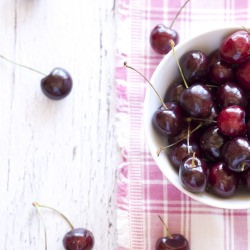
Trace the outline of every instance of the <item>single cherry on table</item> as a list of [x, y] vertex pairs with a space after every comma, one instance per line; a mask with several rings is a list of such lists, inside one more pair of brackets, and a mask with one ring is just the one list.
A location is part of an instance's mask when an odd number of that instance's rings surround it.
[[161, 237], [157, 239], [155, 247], [155, 250], [190, 250], [188, 241], [183, 235], [178, 233], [172, 234], [170, 232], [167, 226], [161, 217], [160, 215], [159, 218], [163, 224], [166, 232], [166, 236]]
[[66, 69], [59, 67], [54, 68], [49, 74], [46, 74], [40, 71], [22, 64], [16, 62], [0, 54], [0, 58], [13, 64], [20, 67], [25, 68], [34, 72], [41, 74], [43, 77], [40, 82], [41, 89], [44, 95], [50, 99], [55, 100], [59, 100], [63, 99], [70, 94], [71, 91], [73, 86], [73, 82], [72, 78], [70, 74]]
[[[85, 228], [75, 228], [68, 218], [58, 210], [49, 206], [40, 204], [36, 202], [33, 202], [32, 205], [36, 208], [38, 212], [42, 219], [42, 212], [41, 214], [40, 208], [46, 208], [51, 210], [57, 213], [67, 222], [71, 229], [71, 230], [64, 235], [62, 242], [63, 245], [65, 250], [89, 250], [93, 249], [94, 243], [94, 236], [91, 231]], [[47, 237], [45, 225], [44, 224], [45, 237], [45, 249], [47, 250]], [[44, 223], [43, 220], [41, 221]]]

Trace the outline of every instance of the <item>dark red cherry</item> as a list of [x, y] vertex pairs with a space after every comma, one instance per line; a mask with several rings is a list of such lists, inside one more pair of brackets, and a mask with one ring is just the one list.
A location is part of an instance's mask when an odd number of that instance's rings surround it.
[[165, 100], [168, 101], [174, 102], [178, 102], [180, 101], [180, 97], [181, 93], [185, 90], [184, 84], [172, 84], [167, 91], [165, 96]]
[[157, 240], [155, 250], [190, 250], [188, 241], [183, 235], [179, 234], [171, 234], [171, 237], [165, 236], [167, 237], [162, 237]]
[[179, 36], [177, 32], [174, 30], [170, 28], [169, 28], [162, 24], [158, 24], [158, 25], [154, 27], [155, 28], [151, 31], [150, 38], [150, 44], [154, 51], [160, 54], [166, 54], [171, 50], [171, 46], [169, 45], [169, 41], [172, 40], [173, 40], [175, 44], [178, 44], [179, 40]]
[[247, 59], [250, 54], [250, 35], [247, 31], [243, 30], [241, 30], [233, 33], [226, 37], [222, 42], [220, 48], [220, 53], [222, 60], [232, 64], [238, 64], [243, 62]]
[[55, 100], [60, 100], [64, 98], [71, 92], [73, 83], [72, 80], [71, 75], [65, 69], [61, 68], [56, 68], [51, 71], [49, 75], [45, 76], [41, 81], [41, 88], [44, 94], [49, 98]]
[[236, 76], [238, 84], [240, 85], [242, 89], [246, 91], [250, 91], [250, 60], [247, 60], [247, 61], [243, 63], [240, 65], [239, 66], [236, 72]]
[[250, 143], [248, 139], [244, 137], [236, 137], [226, 142], [223, 147], [222, 150], [223, 161], [224, 161], [227, 167], [233, 171], [238, 172], [242, 172], [250, 168]]
[[238, 84], [231, 82], [227, 82], [219, 87], [216, 94], [218, 105], [222, 108], [229, 106], [236, 105], [243, 107], [246, 107], [248, 103], [247, 95], [246, 92], [243, 91]]
[[194, 156], [189, 156], [183, 160], [183, 161], [179, 169], [179, 177], [182, 184], [184, 188], [191, 192], [198, 193], [203, 192], [206, 190], [208, 178], [208, 168], [206, 162], [200, 158], [193, 155]]
[[63, 245], [66, 250], [90, 250], [93, 248], [94, 244], [94, 237], [92, 233], [88, 230], [83, 228], [77, 228], [73, 229], [66, 234], [65, 235], [63, 239]]
[[222, 157], [222, 152], [221, 154], [222, 148], [226, 140], [226, 137], [222, 134], [220, 133], [219, 128], [215, 125], [211, 125], [213, 126], [208, 127], [203, 133], [200, 138], [200, 147], [202, 150], [202, 151], [204, 154], [209, 160], [216, 161], [220, 160]]
[[221, 133], [227, 136], [235, 137], [236, 136], [243, 135], [246, 131], [245, 111], [242, 107], [235, 105], [231, 106], [229, 106], [223, 109], [222, 109], [217, 118], [217, 125]]
[[191, 83], [196, 82], [205, 77], [208, 71], [208, 58], [206, 54], [199, 50], [191, 50], [183, 55], [180, 59], [180, 66], [183, 72], [185, 78], [188, 83]]
[[182, 110], [179, 104], [175, 102], [166, 102], [167, 109], [166, 109], [162, 106], [157, 110], [155, 112], [152, 119], [153, 125], [157, 131], [163, 135], [167, 136], [170, 135], [177, 135], [181, 130], [184, 124], [184, 115]]
[[197, 143], [191, 140], [189, 144], [188, 145], [187, 140], [183, 140], [183, 141], [171, 147], [170, 148], [168, 151], [168, 157], [174, 168], [175, 167], [178, 171], [179, 169], [179, 168], [182, 163], [183, 159], [184, 159], [188, 156], [192, 156], [194, 152], [196, 156], [200, 156], [200, 151], [199, 147]]
[[218, 163], [211, 167], [209, 173], [209, 178], [210, 190], [215, 194], [221, 197], [231, 197], [237, 190], [239, 182], [239, 176], [235, 174], [236, 173], [230, 170], [229, 170], [223, 162], [218, 162]]
[[219, 61], [215, 63], [210, 65], [208, 74], [209, 78], [212, 82], [216, 84], [221, 84], [230, 81], [234, 81], [235, 79], [235, 71], [232, 66], [225, 63], [221, 61]]
[[249, 192], [250, 192], [250, 169], [247, 169], [249, 170], [243, 172], [240, 174], [240, 178], [241, 182], [246, 190]]
[[206, 117], [210, 115], [213, 104], [212, 97], [210, 91], [205, 85], [201, 84], [194, 84], [187, 88], [181, 93], [180, 98], [180, 104], [181, 106], [186, 112], [192, 116], [197, 117]]

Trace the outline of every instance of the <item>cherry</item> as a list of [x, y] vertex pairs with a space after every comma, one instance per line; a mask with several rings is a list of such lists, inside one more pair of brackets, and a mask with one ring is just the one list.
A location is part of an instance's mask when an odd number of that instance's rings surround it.
[[192, 156], [194, 152], [196, 156], [197, 156], [201, 155], [200, 150], [200, 149], [197, 143], [193, 141], [188, 142], [187, 140], [183, 140], [183, 141], [171, 147], [168, 152], [168, 157], [174, 168], [177, 168], [175, 169], [179, 170], [179, 168], [182, 163], [183, 159], [184, 159], [188, 156]]
[[73, 229], [67, 233], [65, 235], [63, 239], [63, 245], [66, 250], [90, 250], [93, 248], [94, 242], [94, 237], [92, 233], [88, 230], [83, 228], [75, 228]]
[[234, 172], [229, 170], [223, 162], [219, 162], [210, 168], [209, 177], [210, 190], [215, 194], [221, 197], [231, 197], [237, 190], [239, 182], [239, 176], [237, 176]]
[[245, 30], [241, 30], [234, 32], [225, 38], [222, 42], [220, 48], [220, 53], [222, 60], [232, 64], [238, 64], [243, 62], [247, 59], [250, 54], [250, 34]]
[[171, 234], [172, 238], [168, 237], [162, 237], [157, 240], [155, 249], [158, 250], [188, 250], [190, 249], [189, 246], [187, 239], [182, 235], [180, 234]]
[[202, 151], [207, 158], [212, 161], [217, 161], [222, 159], [222, 148], [226, 140], [226, 137], [222, 134], [220, 133], [219, 129], [216, 125], [212, 125], [206, 129], [203, 133], [200, 138], [200, 147], [202, 150]]
[[199, 50], [193, 50], [186, 52], [180, 59], [180, 66], [182, 70], [184, 76], [187, 82], [191, 83], [199, 81], [204, 77], [205, 77], [208, 71], [208, 58], [206, 54]]
[[247, 60], [247, 61], [243, 63], [240, 65], [239, 66], [236, 72], [236, 76], [238, 84], [243, 88], [241, 89], [247, 90], [245, 91], [250, 91], [250, 60]]
[[169, 230], [164, 222], [160, 216], [159, 217], [164, 226], [165, 230], [167, 234], [166, 236], [158, 238], [158, 239], [156, 242], [155, 250], [189, 250], [189, 243], [187, 239], [181, 234], [177, 233], [173, 234], [170, 233]]
[[179, 177], [182, 184], [184, 188], [191, 192], [198, 193], [204, 192], [206, 190], [208, 179], [208, 170], [207, 163], [202, 159], [194, 154], [193, 156], [189, 156], [184, 159], [179, 169]]
[[226, 83], [221, 85], [218, 89], [216, 94], [216, 98], [218, 102], [218, 105], [222, 108], [229, 106], [236, 105], [243, 107], [246, 107], [248, 102], [247, 96], [246, 92], [245, 92], [241, 89], [239, 85], [233, 82], [228, 82]]
[[180, 98], [180, 104], [183, 109], [192, 116], [197, 117], [206, 117], [210, 115], [213, 104], [212, 98], [209, 88], [202, 84], [194, 84], [187, 88], [181, 93]]
[[64, 98], [71, 92], [72, 86], [72, 79], [70, 74], [65, 69], [61, 68], [56, 68], [51, 71], [49, 75], [45, 76], [41, 81], [41, 88], [44, 94], [49, 98], [55, 100], [60, 100]]
[[174, 84], [170, 86], [167, 91], [165, 96], [165, 100], [170, 101], [179, 102], [181, 93], [185, 90], [184, 84]]
[[236, 136], [243, 135], [246, 131], [245, 112], [243, 108], [239, 106], [235, 105], [225, 107], [219, 114], [217, 118], [217, 124], [219, 129], [221, 133], [227, 136]]
[[155, 112], [152, 119], [153, 123], [154, 126], [157, 131], [163, 135], [167, 136], [168, 135], [176, 135], [180, 132], [182, 128], [184, 123], [183, 112], [179, 104], [175, 102], [168, 102], [164, 104], [167, 106], [167, 110], [162, 106]]
[[242, 172], [250, 168], [250, 143], [248, 139], [244, 137], [236, 137], [230, 140], [229, 140], [223, 145], [222, 150], [223, 161], [225, 162], [228, 168], [235, 172]]
[[210, 64], [210, 66], [208, 72], [209, 79], [214, 83], [219, 85], [220, 84], [230, 81], [234, 81], [235, 79], [235, 72], [234, 67], [233, 69], [231, 65], [229, 65], [222, 61], [217, 61], [216, 63]]
[[250, 169], [248, 169], [248, 170], [241, 173], [240, 175], [240, 179], [242, 184], [249, 193], [250, 191]]
[[40, 74], [44, 76], [41, 80], [41, 88], [43, 93], [49, 98], [53, 100], [60, 100], [64, 98], [71, 92], [72, 86], [73, 85], [72, 78], [68, 71], [64, 69], [59, 67], [55, 68], [47, 75], [35, 69], [22, 64], [16, 62], [2, 55], [0, 55], [1, 58], [11, 63], [20, 67], [22, 67]]
[[[33, 202], [32, 205], [35, 206], [42, 219], [42, 216], [40, 210], [40, 208], [45, 208], [50, 209], [55, 212], [59, 214], [69, 225], [72, 229], [64, 235], [63, 240], [62, 242], [65, 249], [66, 250], [90, 250], [93, 248], [94, 244], [94, 237], [92, 233], [88, 229], [82, 228], [75, 228], [65, 215], [56, 209], [46, 205], [42, 205], [36, 202]], [[45, 234], [45, 249], [47, 249], [47, 236], [45, 226], [44, 224]]]
[[158, 24], [158, 25], [154, 27], [155, 28], [151, 31], [150, 38], [150, 44], [154, 51], [160, 54], [166, 54], [171, 50], [171, 46], [169, 45], [169, 41], [170, 39], [174, 41], [177, 44], [179, 41], [179, 36], [177, 32], [171, 28], [167, 27], [163, 24]]
[[176, 43], [174, 44], [178, 44], [179, 40], [179, 36], [177, 32], [173, 29], [172, 28], [174, 24], [175, 21], [181, 12], [182, 10], [190, 0], [187, 0], [182, 6], [178, 12], [177, 13], [174, 19], [169, 27], [167, 27], [163, 24], [159, 24], [154, 27], [150, 34], [150, 42], [152, 49], [156, 52], [160, 54], [166, 54], [171, 50], [171, 46], [169, 45], [169, 41], [172, 40]]

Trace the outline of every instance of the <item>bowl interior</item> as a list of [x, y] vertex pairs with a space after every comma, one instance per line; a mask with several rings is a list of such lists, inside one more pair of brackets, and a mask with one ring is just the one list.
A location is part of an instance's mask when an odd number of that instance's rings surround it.
[[[182, 192], [192, 198], [205, 204], [220, 208], [237, 209], [241, 209], [250, 208], [250, 198], [249, 194], [240, 191], [235, 195], [227, 199], [220, 198], [208, 193], [196, 194], [190, 192], [183, 188], [179, 180], [178, 175], [170, 163], [164, 150], [158, 157], [156, 151], [162, 146], [166, 145], [166, 139], [160, 136], [154, 129], [151, 122], [153, 114], [161, 104], [158, 98], [151, 88], [148, 85], [147, 88], [144, 105], [144, 125], [147, 142], [153, 157], [160, 169], [170, 182], [178, 188]], [[241, 27], [230, 27], [226, 28], [221, 28], [201, 34], [177, 45], [175, 49], [178, 59], [187, 51], [195, 49], [199, 49], [208, 54], [218, 48], [223, 38], [234, 31], [241, 29]], [[172, 52], [169, 52], [162, 60], [156, 69], [151, 79], [151, 82], [163, 98], [169, 86], [180, 77], [178, 68]]]

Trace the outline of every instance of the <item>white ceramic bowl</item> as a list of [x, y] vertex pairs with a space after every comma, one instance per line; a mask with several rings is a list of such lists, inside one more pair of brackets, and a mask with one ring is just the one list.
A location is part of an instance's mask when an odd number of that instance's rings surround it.
[[[170, 182], [182, 192], [194, 199], [205, 204], [220, 208], [235, 209], [241, 209], [250, 208], [250, 193], [239, 192], [231, 198], [224, 199], [215, 196], [206, 192], [199, 194], [190, 192], [183, 188], [179, 180], [178, 175], [170, 163], [164, 150], [158, 157], [156, 153], [160, 146], [164, 146], [166, 142], [154, 129], [152, 125], [152, 118], [153, 114], [161, 104], [159, 99], [153, 91], [148, 84], [148, 86], [145, 98], [144, 109], [144, 124], [147, 142], [153, 157], [160, 169]], [[230, 27], [226, 28], [221, 28], [203, 33], [177, 45], [175, 49], [178, 59], [186, 52], [193, 49], [199, 49], [207, 53], [219, 48], [219, 45], [224, 37], [234, 31], [241, 29], [241, 27]], [[172, 52], [169, 52], [162, 60], [156, 69], [151, 79], [151, 82], [163, 98], [167, 89], [175, 80], [179, 78], [179, 71]]]

